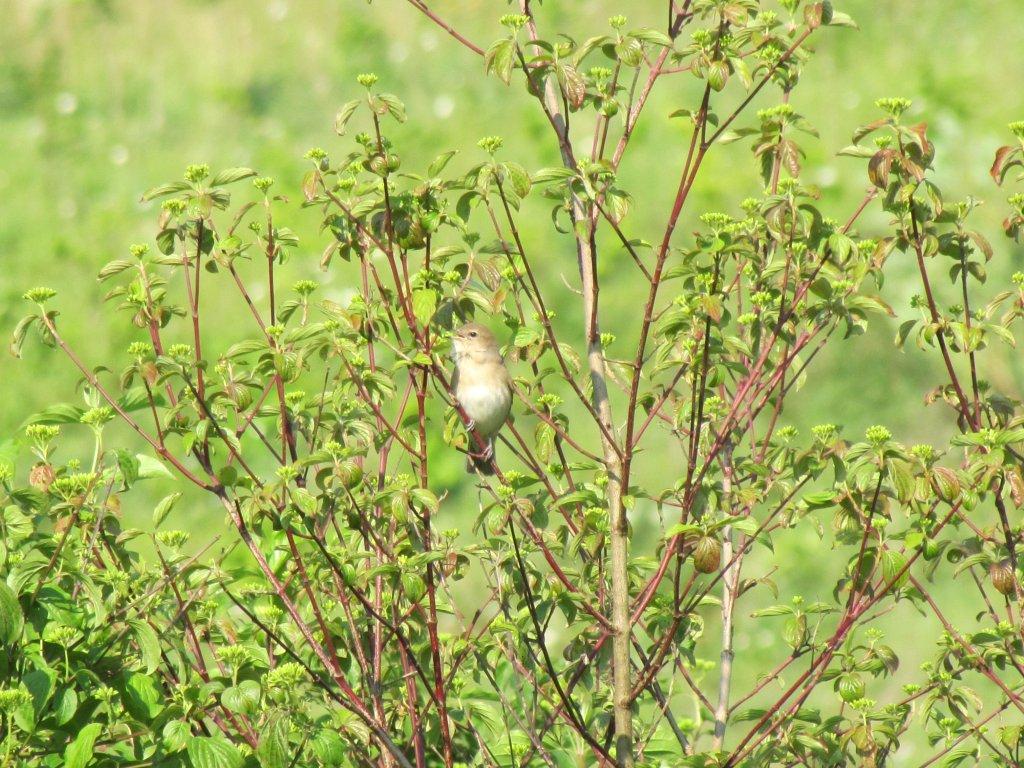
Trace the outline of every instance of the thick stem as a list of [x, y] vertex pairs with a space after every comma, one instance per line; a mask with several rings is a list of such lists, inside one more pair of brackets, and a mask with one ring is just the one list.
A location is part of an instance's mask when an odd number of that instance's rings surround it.
[[[720, 751], [724, 745], [729, 708], [729, 702], [734, 654], [733, 649], [733, 619], [739, 584], [742, 555], [733, 558], [735, 533], [730, 525], [724, 530], [722, 557], [727, 564], [723, 574], [723, 594], [721, 610], [722, 623], [720, 665], [718, 699], [715, 711], [713, 750]], [[724, 475], [723, 480], [723, 494], [728, 505], [732, 486], [731, 449], [727, 449], [723, 454]]]
[[[604, 353], [601, 343], [599, 324], [599, 287], [596, 271], [596, 247], [593, 224], [597, 216], [596, 210], [587, 210], [582, 200], [574, 194], [571, 203], [571, 215], [575, 225], [585, 221], [589, 224], [587, 236], [578, 234], [576, 238], [578, 265], [581, 278], [588, 365], [592, 387], [592, 404], [600, 425], [603, 455], [608, 478], [606, 491], [610, 529], [610, 561], [613, 638], [612, 669], [615, 755], [619, 768], [631, 768], [634, 764], [630, 669], [630, 653], [632, 630], [629, 608], [628, 557], [628, 520], [623, 501], [623, 460], [616, 440], [607, 383]], [[561, 107], [557, 85], [551, 77], [545, 80], [541, 103], [557, 137], [563, 164], [568, 168], [577, 169], [572, 151], [567, 121]], [[531, 15], [527, 26], [531, 39], [537, 39], [536, 25]], [[529, 4], [523, 1], [522, 10], [529, 15]]]

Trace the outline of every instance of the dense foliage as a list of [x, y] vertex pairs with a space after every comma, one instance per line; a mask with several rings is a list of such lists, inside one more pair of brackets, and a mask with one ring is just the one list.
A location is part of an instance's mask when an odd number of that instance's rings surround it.
[[[1024, 302], [1024, 275], [993, 296], [983, 286], [993, 247], [969, 222], [976, 201], [946, 201], [931, 176], [936, 154], [925, 125], [904, 121], [909, 101], [889, 97], [844, 151], [850, 179], [869, 185], [854, 210], [822, 211], [804, 173], [802, 142], [815, 131], [789, 102], [810, 57], [809, 41], [853, 22], [826, 3], [697, 0], [671, 3], [667, 30], [633, 29], [617, 15], [605, 35], [582, 41], [538, 29], [528, 4], [501, 19], [507, 33], [484, 50], [416, 0], [412, 2], [502, 81], [526, 86], [550, 125], [563, 165], [533, 172], [504, 155], [500, 137], [483, 138], [470, 162], [450, 151], [413, 173], [387, 133], [406, 111], [369, 73], [358, 78], [365, 93], [341, 107], [335, 126], [349, 151], [310, 150], [300, 203], [323, 222], [322, 266], [352, 277], [349, 301], [318, 300], [313, 280], [282, 289], [275, 271], [309, 251], [276, 217], [291, 202], [251, 169], [189, 166], [183, 178], [145, 193], [163, 202], [154, 244], [134, 246], [99, 272], [139, 337], [121, 360], [95, 368], [67, 344], [52, 289], [28, 290], [34, 309], [14, 330], [15, 353], [31, 333], [62, 352], [83, 376], [84, 406], [55, 405], [24, 430], [35, 456], [29, 473], [4, 473], [4, 574], [0, 595], [3, 755], [7, 764], [241, 766], [340, 765], [583, 765], [790, 766], [891, 765], [912, 732], [923, 733], [933, 752], [920, 763], [1017, 765], [1024, 710], [1017, 509], [1024, 501], [1017, 402], [985, 380], [984, 354], [992, 342], [1011, 342]], [[799, 388], [813, 385], [817, 354], [864, 330], [871, 313], [897, 314], [883, 298], [885, 269], [896, 258], [916, 263], [921, 286], [897, 338], [935, 353], [947, 375], [927, 397], [956, 414], [959, 430], [946, 447], [904, 446], [882, 425], [855, 437], [825, 423], [802, 436], [786, 424], [787, 406]], [[504, 331], [517, 399], [493, 478], [478, 477], [477, 503], [438, 485], [435, 455], [481, 446], [450, 394], [448, 331], [472, 316]], [[676, 110], [687, 136], [665, 159], [679, 167], [679, 188], [662, 232], [633, 232], [629, 210], [646, 201], [617, 183], [646, 100], [659, 83], [697, 77], [701, 98]], [[163, 528], [180, 492], [154, 509], [153, 533], [121, 529], [119, 511], [137, 483], [166, 472], [204, 492], [232, 527], [230, 542]], [[708, 155], [730, 151], [739, 165], [750, 146], [765, 194], [701, 216], [691, 239], [675, 232]], [[524, 241], [517, 217], [528, 195], [551, 200], [552, 237], [573, 241], [578, 277], [562, 285], [537, 278], [545, 245]], [[746, 659], [734, 643], [740, 621], [784, 636], [788, 650], [745, 691], [732, 684]], [[977, 591], [977, 613], [952, 620], [933, 595], [932, 582], [955, 579]], [[631, 317], [601, 313], [601, 280], [640, 286], [646, 300]], [[827, 586], [814, 600], [778, 591], [776, 571], [816, 567]], [[777, 543], [808, 530], [821, 538], [820, 562], [794, 564], [771, 557]], [[89, 461], [56, 459], [60, 424], [91, 429], [95, 446]], [[922, 613], [941, 626], [939, 637], [886, 637], [874, 625], [893, 614], [915, 622]], [[225, 344], [209, 332], [229, 306], [251, 314], [253, 334]], [[1019, 142], [1000, 149], [991, 173], [999, 184], [1024, 160], [1024, 125], [1010, 126]], [[108, 445], [113, 420], [133, 429], [143, 453]], [[472, 530], [447, 529], [448, 510], [469, 503], [477, 509]], [[891, 217], [885, 231], [860, 232], [861, 215], [875, 206]], [[1013, 196], [1005, 234], [1020, 237], [1024, 197]], [[932, 657], [917, 670], [899, 661], [927, 639]], [[946, 308], [933, 281], [949, 275], [957, 302]], [[777, 105], [753, 112], [750, 105], [759, 93], [775, 93]]]

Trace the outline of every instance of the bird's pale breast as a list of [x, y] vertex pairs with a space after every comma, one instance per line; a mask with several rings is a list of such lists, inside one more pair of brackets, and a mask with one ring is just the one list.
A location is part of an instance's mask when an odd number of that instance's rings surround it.
[[476, 364], [478, 365], [460, 365], [456, 392], [456, 396], [463, 409], [482, 434], [489, 436], [496, 434], [505, 422], [510, 409], [512, 397], [507, 381], [507, 374], [501, 365]]
[[458, 394], [459, 401], [466, 413], [475, 423], [476, 427], [482, 434], [490, 436], [500, 430], [507, 417], [511, 401], [511, 395], [505, 386], [491, 386], [479, 385], [477, 386], [460, 387]]

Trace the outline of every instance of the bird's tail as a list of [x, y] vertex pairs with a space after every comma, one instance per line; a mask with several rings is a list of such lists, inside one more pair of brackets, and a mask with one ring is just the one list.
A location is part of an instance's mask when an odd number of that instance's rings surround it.
[[495, 473], [494, 465], [495, 457], [495, 445], [493, 439], [488, 442], [488, 449], [482, 454], [478, 454], [471, 452], [467, 454], [466, 471], [471, 474], [479, 473], [485, 476], [493, 476]]

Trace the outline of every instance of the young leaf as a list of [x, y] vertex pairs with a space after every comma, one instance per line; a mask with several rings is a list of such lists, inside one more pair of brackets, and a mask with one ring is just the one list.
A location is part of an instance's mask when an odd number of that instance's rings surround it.
[[153, 522], [154, 528], [158, 528], [174, 506], [181, 497], [181, 492], [174, 492], [164, 497], [157, 505], [153, 513]]
[[179, 181], [158, 185], [146, 191], [142, 196], [142, 201], [148, 201], [156, 198], [161, 197], [190, 189], [190, 185], [184, 181]]
[[22, 318], [16, 326], [12, 334], [12, 339], [10, 345], [10, 349], [12, 356], [20, 358], [23, 345], [28, 331], [34, 323], [39, 320], [39, 316], [35, 315], [29, 315]]
[[252, 169], [244, 167], [236, 167], [223, 170], [214, 175], [209, 183], [211, 187], [215, 187], [222, 186], [255, 176], [257, 172]]
[[161, 662], [160, 642], [156, 632], [150, 624], [140, 619], [131, 619], [127, 622], [132, 629], [133, 636], [139, 649], [141, 658], [148, 674], [154, 674]]
[[338, 135], [344, 135], [347, 129], [347, 124], [362, 101], [357, 99], [348, 102], [341, 107], [338, 112], [335, 119], [335, 130]]
[[413, 292], [412, 300], [413, 312], [417, 320], [422, 324], [427, 325], [433, 317], [437, 307], [437, 292], [431, 289], [420, 289]]
[[167, 469], [165, 465], [153, 457], [143, 454], [136, 454], [139, 464], [138, 477], [143, 479], [160, 478], [173, 479], [174, 475]]
[[221, 695], [221, 700], [224, 706], [231, 711], [243, 714], [253, 714], [258, 710], [261, 694], [260, 684], [252, 680], [243, 680], [237, 685], [225, 689]]
[[278, 716], [271, 719], [267, 726], [263, 728], [257, 749], [256, 754], [262, 768], [288, 768], [290, 756], [287, 734], [288, 725], [286, 717]]
[[194, 736], [189, 740], [186, 750], [189, 758], [194, 768], [241, 768], [243, 761], [242, 756], [234, 745], [220, 736]]
[[24, 622], [24, 616], [16, 594], [6, 582], [0, 582], [0, 644], [9, 645], [14, 643], [20, 638]]
[[397, 122], [402, 123], [406, 121], [406, 116], [404, 104], [395, 95], [387, 93], [380, 93], [377, 97], [385, 106], [387, 110]]
[[64, 768], [85, 768], [93, 758], [95, 742], [101, 730], [102, 726], [98, 723], [90, 723], [81, 729], [74, 740], [67, 747], [64, 754]]
[[495, 42], [487, 51], [484, 60], [486, 74], [495, 73], [506, 85], [510, 84], [512, 71], [514, 64], [515, 44], [513, 40], [508, 38], [504, 38]]

